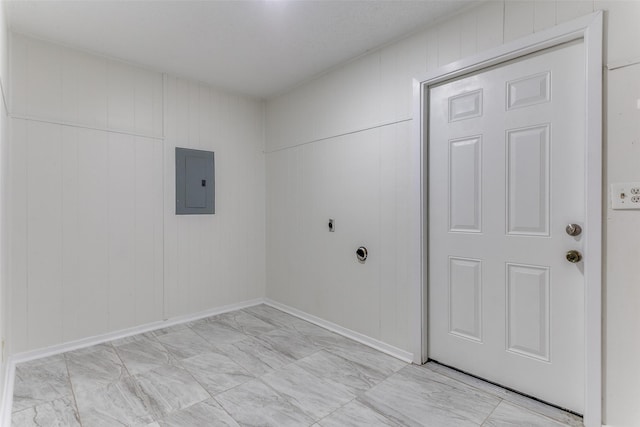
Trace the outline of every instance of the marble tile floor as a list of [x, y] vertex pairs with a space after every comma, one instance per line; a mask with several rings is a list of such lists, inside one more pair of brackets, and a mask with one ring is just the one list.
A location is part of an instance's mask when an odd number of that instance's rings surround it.
[[41, 426], [101, 427], [106, 426], [180, 427], [225, 426], [311, 426], [315, 427], [352, 426], [528, 426], [535, 427], [582, 426], [582, 420], [578, 417], [436, 364], [411, 365], [268, 306], [260, 305], [249, 308], [21, 364], [16, 369], [12, 415], [12, 427]]

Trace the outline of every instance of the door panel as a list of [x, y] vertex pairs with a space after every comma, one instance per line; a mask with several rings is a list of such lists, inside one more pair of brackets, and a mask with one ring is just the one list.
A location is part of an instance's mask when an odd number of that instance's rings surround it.
[[507, 263], [506, 291], [507, 311], [507, 350], [515, 353], [532, 357], [545, 361], [550, 361], [549, 354], [550, 343], [549, 324], [549, 268], [542, 266], [533, 266]]
[[482, 261], [473, 259], [459, 258], [450, 257], [449, 262], [449, 317], [450, 333], [466, 338], [481, 342], [482, 340], [482, 303], [481, 299], [482, 289]]
[[563, 230], [569, 222], [584, 225], [585, 187], [584, 119], [585, 87], [583, 44], [573, 42], [438, 85], [429, 89], [429, 257], [428, 261], [429, 301], [429, 358], [580, 413], [584, 410], [584, 281], [581, 264], [570, 264], [564, 256], [569, 249], [582, 250], [582, 236], [571, 237]]
[[483, 139], [479, 136], [450, 141], [449, 146], [449, 216], [450, 232], [481, 232], [481, 190], [482, 166], [481, 157]]
[[507, 234], [549, 236], [549, 144], [550, 124], [544, 124], [537, 126], [520, 129], [508, 130], [506, 135], [507, 165]]

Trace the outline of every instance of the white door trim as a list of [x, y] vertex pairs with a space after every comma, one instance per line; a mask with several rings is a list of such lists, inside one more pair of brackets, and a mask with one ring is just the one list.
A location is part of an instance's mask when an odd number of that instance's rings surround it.
[[585, 292], [585, 386], [584, 423], [586, 427], [601, 427], [601, 340], [602, 226], [602, 43], [603, 11], [597, 12], [506, 44], [491, 50], [444, 66], [413, 81], [413, 135], [421, 153], [416, 153], [421, 160], [421, 281], [412, 289], [411, 298], [414, 329], [413, 338], [414, 363], [425, 363], [428, 353], [427, 301], [428, 211], [428, 172], [427, 168], [428, 144], [428, 92], [429, 86], [573, 40], [583, 39], [585, 52], [586, 92], [585, 127], [586, 143], [585, 178], [586, 189], [584, 258]]

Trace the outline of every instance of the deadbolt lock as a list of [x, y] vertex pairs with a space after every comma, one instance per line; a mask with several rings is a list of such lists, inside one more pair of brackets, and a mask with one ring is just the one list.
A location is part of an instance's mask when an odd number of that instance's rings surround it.
[[582, 229], [580, 225], [576, 224], [570, 224], [566, 226], [565, 230], [568, 235], [573, 236], [577, 236], [581, 234], [582, 233]]
[[576, 250], [571, 250], [566, 253], [566, 260], [572, 263], [577, 263], [581, 261], [582, 260], [582, 256], [580, 252]]

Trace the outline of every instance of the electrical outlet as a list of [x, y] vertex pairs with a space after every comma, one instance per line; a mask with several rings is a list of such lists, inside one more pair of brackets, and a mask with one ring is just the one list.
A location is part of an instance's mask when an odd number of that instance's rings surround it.
[[611, 185], [611, 195], [612, 209], [616, 210], [621, 209], [640, 209], [640, 182], [629, 182], [627, 183], [616, 183]]

